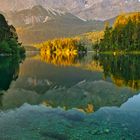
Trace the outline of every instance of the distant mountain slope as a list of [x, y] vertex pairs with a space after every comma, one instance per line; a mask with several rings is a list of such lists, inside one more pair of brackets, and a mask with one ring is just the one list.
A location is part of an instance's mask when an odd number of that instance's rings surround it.
[[33, 8], [29, 9], [27, 9], [19, 11], [9, 12], [6, 14], [8, 19], [9, 19], [11, 23], [15, 25], [16, 27], [19, 26], [23, 26], [31, 24], [44, 23], [48, 21], [53, 20], [53, 19], [58, 18], [64, 15], [66, 13], [64, 12], [52, 9], [51, 8], [46, 10], [46, 9], [41, 6], [34, 6]]
[[[22, 1], [16, 0], [11, 0], [9, 3], [9, 0], [0, 0], [1, 11], [4, 12], [10, 24], [13, 24], [17, 29], [21, 41], [28, 44], [29, 43], [40, 42], [49, 39], [61, 37], [67, 37], [84, 33], [89, 32], [95, 31], [103, 29], [104, 25], [104, 21], [109, 21], [112, 25], [116, 16], [123, 12], [136, 11], [140, 11], [140, 2], [137, 0], [114, 0], [116, 1], [108, 0], [26, 0]], [[103, 23], [97, 19], [104, 20]]]
[[139, 0], [101, 0], [94, 4], [89, 6], [88, 8], [80, 9], [76, 11], [72, 12], [76, 15], [85, 19], [89, 19], [87, 20], [93, 19], [98, 20], [96, 19], [104, 20], [112, 18], [119, 15], [119, 14], [123, 13], [127, 13], [136, 11], [140, 11], [140, 4]]
[[66, 12], [69, 12], [75, 15], [85, 19], [88, 20], [94, 19], [95, 20], [104, 20], [109, 19], [118, 15], [123, 12], [127, 12], [140, 11], [140, 1], [138, 0], [23, 0], [10, 0], [10, 3], [9, 0], [0, 0], [0, 3], [1, 11], [19, 11], [25, 9], [29, 9], [37, 5], [41, 5], [42, 6], [46, 9], [51, 8], [59, 10], [62, 10]]
[[[62, 23], [60, 19], [59, 21], [53, 20], [55, 21], [45, 23], [41, 23], [33, 26], [31, 25], [25, 26], [27, 27], [17, 28], [17, 30], [19, 37], [24, 44], [37, 43], [44, 41], [48, 39], [58, 38], [65, 37], [69, 37], [73, 36], [87, 32], [98, 30], [103, 28], [103, 23], [101, 22], [96, 22], [92, 24], [90, 23], [79, 23], [76, 21], [70, 21], [65, 22], [64, 20]], [[70, 23], [67, 23], [68, 22]]]
[[10, 22], [16, 26], [18, 34], [22, 42], [23, 42], [26, 44], [33, 43], [37, 43], [49, 39], [61, 37], [66, 37], [75, 35], [91, 31], [100, 30], [102, 29], [104, 25], [103, 22], [99, 21], [86, 21], [75, 16], [73, 14], [52, 9], [45, 9], [41, 6], [36, 6], [30, 9], [24, 10], [17, 12], [10, 12], [10, 13], [6, 15]]

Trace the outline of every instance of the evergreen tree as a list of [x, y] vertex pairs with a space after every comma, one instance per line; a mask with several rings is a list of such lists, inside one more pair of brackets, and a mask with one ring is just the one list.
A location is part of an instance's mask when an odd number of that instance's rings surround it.
[[9, 26], [4, 16], [0, 14], [0, 54], [5, 54], [16, 55], [20, 55], [21, 53], [25, 53], [25, 50], [18, 41], [18, 36], [16, 32], [16, 28], [15, 30], [14, 26], [11, 25]]
[[104, 37], [97, 45], [96, 43], [94, 49], [98, 49], [96, 48], [98, 47], [100, 51], [127, 51], [140, 50], [140, 12], [136, 12], [138, 13], [134, 13], [126, 15], [122, 15], [117, 18], [112, 28], [107, 25], [104, 32]]

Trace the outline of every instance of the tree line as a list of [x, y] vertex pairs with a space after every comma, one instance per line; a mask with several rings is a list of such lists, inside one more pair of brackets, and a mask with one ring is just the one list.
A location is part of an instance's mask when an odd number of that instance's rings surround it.
[[103, 39], [98, 40], [93, 46], [93, 49], [100, 52], [101, 51], [135, 51], [139, 51], [140, 49], [140, 12], [135, 12], [137, 13], [123, 14], [119, 16], [118, 16], [114, 23], [114, 24], [111, 28], [108, 23], [105, 27], [104, 35]]
[[8, 25], [8, 24], [5, 18], [1, 13], [0, 16], [0, 54], [15, 55], [20, 55], [25, 53], [25, 49], [20, 45], [22, 44], [18, 42], [18, 36], [16, 32], [16, 30], [13, 25]]
[[37, 44], [36, 47], [41, 48], [41, 53], [42, 55], [55, 53], [56, 54], [76, 54], [76, 55], [81, 52], [82, 53], [84, 52], [85, 54], [87, 50], [86, 49], [84, 42], [80, 41], [80, 39], [78, 38], [62, 38], [60, 39], [56, 39], [47, 41], [40, 44]]

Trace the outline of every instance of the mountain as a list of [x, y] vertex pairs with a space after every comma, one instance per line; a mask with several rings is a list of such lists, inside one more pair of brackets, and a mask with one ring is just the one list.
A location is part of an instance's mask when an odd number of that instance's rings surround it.
[[65, 12], [53, 9], [52, 8], [46, 9], [39, 5], [37, 6], [35, 6], [30, 9], [26, 9], [18, 11], [13, 11], [6, 13], [7, 19], [13, 24], [17, 27], [19, 27], [31, 24], [34, 25], [39, 23], [43, 23], [47, 22], [51, 20], [53, 20], [62, 16], [62, 18], [64, 14], [65, 16]]
[[114, 0], [116, 1], [110, 0], [23, 0], [25, 1], [17, 0], [11, 0], [9, 3], [9, 0], [0, 0], [0, 3], [1, 11], [18, 11], [26, 9], [29, 9], [37, 5], [41, 5], [42, 6], [46, 9], [51, 8], [55, 9], [60, 10], [74, 14], [74, 15], [87, 20], [95, 19], [98, 20], [104, 20], [109, 19], [118, 15], [123, 12], [127, 12], [140, 11], [140, 4], [139, 0]]
[[6, 15], [9, 20], [9, 22], [16, 26], [17, 31], [20, 38], [23, 43], [24, 41], [24, 44], [37, 43], [44, 41], [48, 40], [46, 39], [51, 39], [61, 37], [67, 37], [91, 31], [100, 30], [102, 29], [104, 25], [103, 22], [99, 21], [86, 21], [70, 13], [57, 10], [50, 8], [46, 9], [41, 6], [34, 6], [33, 8], [29, 9], [25, 9], [20, 11], [14, 12], [9, 12]]
[[36, 5], [40, 5], [45, 7], [46, 8], [51, 8], [49, 7], [56, 9], [61, 9], [65, 10], [64, 9], [69, 11], [72, 10], [76, 10], [82, 8], [82, 9], [87, 8], [94, 4], [101, 2], [103, 0], [97, 0], [99, 1], [95, 0], [26, 0], [22, 1], [16, 0], [11, 0], [10, 4], [9, 1], [10, 0], [0, 0], [0, 5], [2, 5], [1, 9], [5, 11], [19, 11], [24, 9], [28, 9], [34, 7]]
[[64, 37], [68, 37], [81, 34], [83, 33], [95, 31], [103, 29], [105, 21], [109, 21], [112, 25], [114, 20], [120, 13], [124, 12], [139, 11], [140, 7], [140, 2], [137, 0], [114, 0], [116, 1], [108, 0], [53, 0], [26, 0], [22, 1], [16, 0], [11, 0], [11, 2], [8, 0], [0, 0], [0, 4], [1, 10], [7, 18], [10, 24], [12, 24], [16, 27], [20, 40], [25, 43], [23, 44], [38, 43], [50, 39]]
[[76, 15], [83, 18], [90, 20], [91, 19], [97, 19], [104, 20], [109, 19], [121, 14], [122, 13], [127, 13], [131, 12], [140, 11], [140, 4], [139, 0], [103, 0], [99, 2], [90, 6], [89, 8], [83, 9], [76, 12], [75, 11], [75, 15]]

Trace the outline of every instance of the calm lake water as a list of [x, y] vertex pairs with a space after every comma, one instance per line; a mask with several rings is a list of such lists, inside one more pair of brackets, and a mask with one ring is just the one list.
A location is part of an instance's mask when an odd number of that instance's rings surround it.
[[32, 53], [27, 53], [25, 60], [20, 61], [15, 58], [4, 57], [0, 57], [0, 140], [95, 140], [140, 140], [140, 69], [140, 55], [123, 55], [119, 56], [107, 55], [96, 55], [92, 53], [88, 53], [87, 55], [73, 56], [57, 56], [53, 55], [49, 56], [41, 56], [37, 52]]

